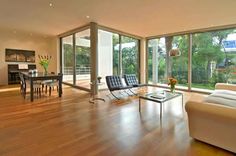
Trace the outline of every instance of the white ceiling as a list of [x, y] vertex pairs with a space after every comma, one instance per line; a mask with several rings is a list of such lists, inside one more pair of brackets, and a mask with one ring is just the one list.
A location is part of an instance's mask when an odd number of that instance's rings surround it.
[[[222, 25], [236, 24], [236, 11], [235, 13], [236, 0], [0, 0], [0, 28], [6, 28], [14, 30], [19, 30], [47, 35], [56, 35], [86, 24], [92, 21], [102, 25], [143, 37], [176, 32]], [[49, 7], [49, 3], [53, 3], [53, 7]], [[89, 15], [89, 20], [85, 17]]]

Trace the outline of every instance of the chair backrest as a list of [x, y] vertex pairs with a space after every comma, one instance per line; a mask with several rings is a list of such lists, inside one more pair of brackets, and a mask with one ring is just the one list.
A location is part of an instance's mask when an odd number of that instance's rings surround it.
[[129, 86], [138, 85], [139, 84], [135, 74], [125, 74], [124, 77], [126, 85]]
[[24, 77], [22, 73], [19, 73], [20, 81], [22, 89], [23, 88], [27, 87], [26, 86], [25, 78]]
[[106, 81], [108, 88], [110, 91], [119, 90], [123, 87], [122, 80], [120, 76], [106, 76]]

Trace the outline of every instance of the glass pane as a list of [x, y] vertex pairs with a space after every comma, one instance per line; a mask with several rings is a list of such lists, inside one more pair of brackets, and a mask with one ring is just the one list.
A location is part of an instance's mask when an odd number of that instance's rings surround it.
[[176, 86], [180, 86], [183, 88], [187, 88], [188, 80], [188, 40], [187, 35], [182, 35], [184, 36], [175, 36], [171, 38], [172, 44], [172, 49], [178, 49], [179, 51], [179, 55], [177, 56], [170, 56], [170, 64], [171, 72], [170, 76], [173, 77], [178, 80], [178, 82]]
[[113, 47], [113, 75], [118, 75], [119, 73], [119, 60], [120, 62], [119, 55], [119, 50], [120, 52], [119, 48], [120, 50], [119, 43], [119, 36], [118, 34], [114, 34], [114, 32], [112, 36], [113, 38], [113, 45], [112, 43]]
[[73, 84], [73, 37], [72, 35], [67, 37], [62, 38], [62, 68], [63, 78], [63, 82], [64, 82], [68, 83]]
[[136, 74], [138, 78], [139, 76], [139, 72], [138, 74], [139, 68], [139, 55], [138, 40], [136, 39], [124, 36], [122, 36], [121, 39], [121, 43], [122, 61], [122, 74]]
[[75, 51], [76, 75], [76, 85], [81, 87], [90, 89], [90, 73], [91, 69], [90, 64], [90, 29], [88, 29], [81, 32], [75, 34], [76, 42]]
[[199, 89], [214, 89], [214, 87], [217, 82], [230, 83], [236, 83], [236, 75], [235, 71], [236, 59], [236, 29], [229, 29], [221, 31], [216, 31], [201, 33], [197, 33], [193, 35], [193, 39], [192, 62], [192, 88]]
[[148, 83], [155, 84], [166, 84], [167, 82], [167, 76], [166, 67], [167, 69], [166, 62], [166, 51], [165, 42], [165, 38], [162, 38], [158, 39], [153, 39], [148, 41]]
[[[177, 86], [187, 87], [188, 77], [188, 44], [187, 35], [182, 35], [184, 36], [175, 36], [161, 37], [163, 38], [149, 40], [148, 45], [148, 82], [152, 84], [163, 84], [167, 85], [168, 79], [167, 77], [171, 77], [175, 78], [179, 81], [178, 82]], [[171, 50], [175, 50], [177, 49], [179, 53], [177, 54], [179, 55], [171, 56], [170, 57], [170, 52]]]

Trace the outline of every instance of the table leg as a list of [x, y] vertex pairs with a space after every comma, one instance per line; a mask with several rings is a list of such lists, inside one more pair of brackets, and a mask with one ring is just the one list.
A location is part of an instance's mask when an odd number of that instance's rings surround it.
[[59, 79], [59, 92], [58, 93], [60, 98], [62, 94], [62, 75]]
[[33, 85], [33, 81], [34, 80], [30, 79], [30, 98], [32, 103], [34, 99], [34, 94]]
[[160, 104], [160, 119], [162, 119], [162, 101]]
[[139, 97], [139, 112], [141, 112], [141, 99]]

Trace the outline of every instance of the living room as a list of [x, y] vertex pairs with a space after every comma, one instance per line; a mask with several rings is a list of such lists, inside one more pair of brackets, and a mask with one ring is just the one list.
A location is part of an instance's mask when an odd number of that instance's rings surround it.
[[174, 2], [168, 1], [107, 1], [97, 2], [89, 0], [51, 1], [45, 0], [39, 1], [11, 2], [4, 0], [0, 2], [1, 9], [0, 14], [0, 70], [1, 74], [0, 79], [0, 135], [1, 139], [0, 148], [0, 155], [76, 155], [235, 155], [236, 150], [235, 133], [236, 118], [235, 114], [236, 86], [236, 19], [234, 15], [234, 6], [236, 2], [230, 0], [219, 2], [208, 0], [203, 2], [183, 1]]

